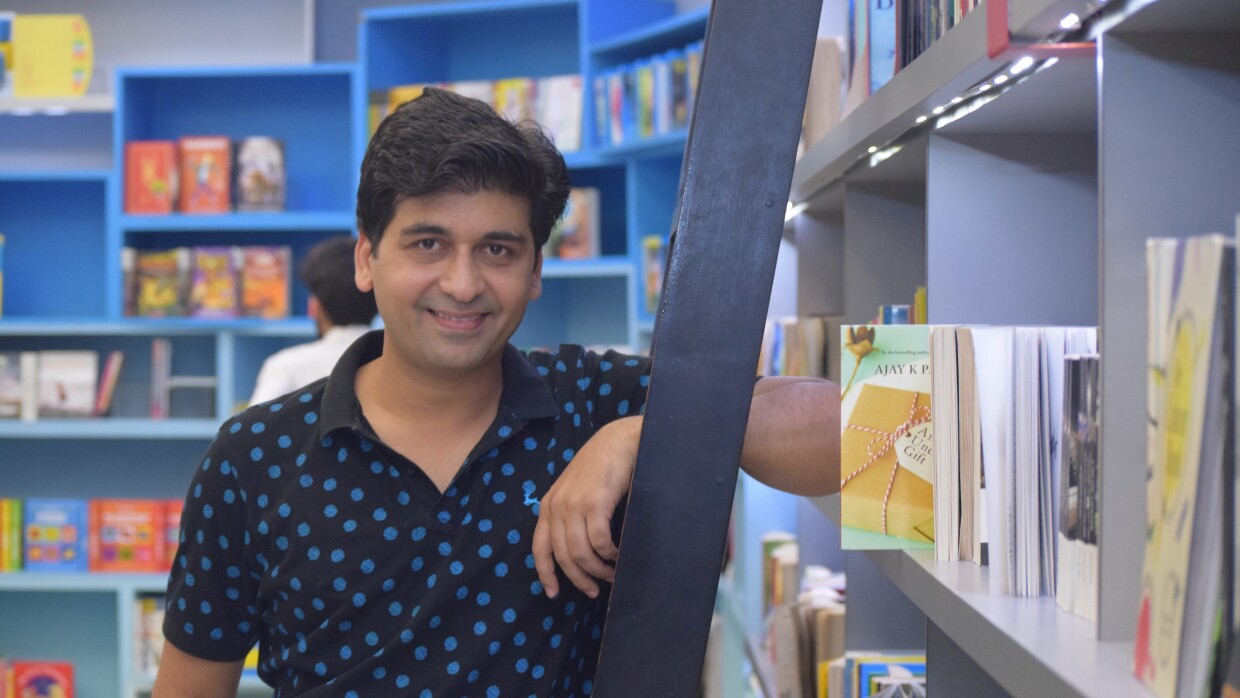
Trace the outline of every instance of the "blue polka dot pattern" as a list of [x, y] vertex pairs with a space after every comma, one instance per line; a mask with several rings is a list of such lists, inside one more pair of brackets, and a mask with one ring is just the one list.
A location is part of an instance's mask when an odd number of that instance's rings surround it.
[[282, 697], [325, 688], [325, 695], [530, 696], [589, 696], [608, 594], [591, 601], [561, 577], [561, 596], [551, 601], [542, 593], [529, 548], [540, 499], [590, 436], [605, 423], [644, 409], [649, 360], [612, 353], [600, 355], [566, 344], [555, 354], [520, 354], [509, 347], [504, 356], [504, 388], [498, 416], [448, 489], [441, 493], [416, 465], [390, 449], [361, 421], [352, 381], [356, 367], [380, 354], [382, 333], [371, 333], [351, 347], [333, 378], [247, 411], [226, 423], [193, 474], [177, 560], [169, 583], [164, 632], [179, 648], [205, 659], [234, 662], [258, 643], [260, 677]]

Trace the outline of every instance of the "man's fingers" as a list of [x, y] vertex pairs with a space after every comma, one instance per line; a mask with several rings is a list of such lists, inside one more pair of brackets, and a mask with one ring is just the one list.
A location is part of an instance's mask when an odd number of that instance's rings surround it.
[[609, 561], [616, 561], [618, 554], [618, 550], [612, 537], [610, 517], [598, 514], [587, 517], [587, 529], [590, 545], [599, 558]]
[[598, 588], [593, 578], [575, 561], [569, 539], [569, 535], [563, 522], [558, 522], [552, 525], [551, 537], [556, 561], [571, 583], [592, 599], [598, 596]]
[[549, 598], [554, 598], [559, 594], [558, 581], [556, 575], [550, 531], [551, 526], [546, 518], [540, 517], [534, 530], [532, 546], [536, 571], [545, 592]]
[[587, 529], [589, 524], [589, 519], [583, 518], [576, 520], [572, 520], [566, 531], [566, 536], [572, 559], [579, 567], [594, 579], [601, 579], [609, 582], [614, 579], [614, 569], [602, 558], [597, 554], [592, 542], [592, 537]]

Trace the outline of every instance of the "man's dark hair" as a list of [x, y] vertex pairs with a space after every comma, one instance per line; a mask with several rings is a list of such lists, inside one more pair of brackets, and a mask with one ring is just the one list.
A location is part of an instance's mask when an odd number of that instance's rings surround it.
[[481, 191], [499, 191], [524, 198], [530, 203], [530, 226], [537, 249], [541, 249], [564, 209], [569, 190], [568, 172], [562, 156], [536, 124], [512, 124], [486, 103], [435, 88], [427, 88], [421, 96], [402, 105], [382, 121], [368, 145], [362, 165], [357, 200], [357, 225], [376, 250], [384, 231], [393, 218], [396, 206], [405, 199], [442, 193], [475, 193]]
[[322, 241], [313, 246], [298, 268], [299, 276], [312, 295], [317, 298], [322, 309], [331, 323], [338, 326], [370, 324], [378, 312], [373, 292], [362, 292], [356, 286], [354, 272], [354, 251], [356, 239], [349, 235], [338, 235]]

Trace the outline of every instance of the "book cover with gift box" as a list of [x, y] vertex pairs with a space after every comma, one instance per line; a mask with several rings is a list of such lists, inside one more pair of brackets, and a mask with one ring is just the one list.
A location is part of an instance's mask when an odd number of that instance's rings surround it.
[[934, 548], [932, 430], [930, 401], [931, 386], [928, 325], [881, 326], [852, 325], [841, 328], [841, 376], [847, 376], [841, 395], [841, 547], [845, 549]]

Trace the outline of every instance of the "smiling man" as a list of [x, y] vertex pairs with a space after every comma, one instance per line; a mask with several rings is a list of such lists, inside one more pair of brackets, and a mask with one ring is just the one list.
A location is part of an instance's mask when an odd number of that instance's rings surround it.
[[[615, 554], [610, 520], [630, 481], [649, 379], [650, 359], [565, 345], [555, 352], [521, 352], [508, 344], [530, 302], [541, 294], [541, 247], [564, 208], [569, 183], [563, 159], [539, 130], [508, 123], [482, 103], [431, 88], [384, 120], [367, 149], [359, 189], [355, 280], [361, 291], [373, 290], [385, 329], [359, 338], [325, 380], [250, 409], [225, 423], [194, 475], [183, 516], [181, 539], [169, 585], [164, 630], [167, 640], [154, 692], [156, 697], [232, 695], [248, 649], [260, 647], [259, 675], [282, 696], [579, 696], [590, 695]], [[745, 469], [768, 484], [810, 495], [838, 488], [838, 387], [823, 380], [758, 380], [742, 458]]]

